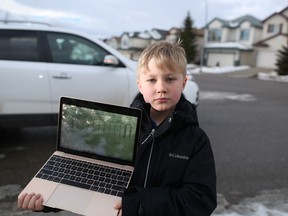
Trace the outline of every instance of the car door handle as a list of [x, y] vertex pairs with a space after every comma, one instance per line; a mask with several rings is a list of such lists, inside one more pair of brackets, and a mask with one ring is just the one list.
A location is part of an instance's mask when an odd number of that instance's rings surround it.
[[66, 73], [62, 73], [59, 75], [53, 75], [52, 77], [55, 79], [71, 79], [72, 77], [67, 75]]

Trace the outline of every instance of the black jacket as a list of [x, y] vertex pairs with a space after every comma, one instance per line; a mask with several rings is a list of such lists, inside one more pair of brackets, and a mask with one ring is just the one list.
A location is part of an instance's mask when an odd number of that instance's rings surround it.
[[137, 215], [156, 216], [162, 215], [169, 216], [206, 216], [210, 215], [216, 207], [216, 178], [213, 154], [208, 137], [203, 130], [199, 127], [195, 107], [182, 96], [176, 107], [174, 112], [160, 125], [153, 130], [150, 118], [150, 104], [145, 103], [140, 93], [135, 99], [131, 106], [141, 108], [143, 112], [140, 143], [138, 145], [134, 174], [129, 187], [122, 198], [123, 216], [133, 216]]

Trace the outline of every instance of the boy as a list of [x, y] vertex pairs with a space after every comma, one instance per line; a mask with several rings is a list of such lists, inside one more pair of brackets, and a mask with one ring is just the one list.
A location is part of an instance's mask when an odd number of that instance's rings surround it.
[[173, 44], [163, 41], [161, 41], [150, 46], [143, 51], [138, 62], [137, 75], [137, 82], [140, 93], [135, 99], [131, 106], [143, 109], [144, 116], [142, 120], [141, 137], [141, 141], [139, 145], [134, 175], [129, 187], [122, 198], [122, 202], [117, 203], [115, 207], [122, 211], [124, 216], [131, 215], [144, 215], [155, 216], [153, 215], [205, 216], [210, 215], [216, 207], [216, 178], [214, 160], [209, 140], [205, 133], [199, 127], [195, 107], [191, 104], [183, 97], [182, 92], [185, 86], [187, 80], [186, 75], [186, 61], [185, 52], [179, 43]]
[[[164, 41], [160, 41], [145, 49], [139, 58], [137, 72], [137, 82], [140, 93], [136, 97], [131, 106], [142, 109], [143, 115], [141, 130], [141, 136], [138, 148], [134, 174], [129, 186], [123, 195], [122, 200], [115, 204], [114, 208], [119, 210], [118, 215], [131, 216], [139, 215], [156, 216], [162, 215], [169, 216], [210, 216], [216, 206], [216, 179], [214, 159], [209, 140], [204, 131], [199, 128], [195, 107], [185, 99], [182, 93], [187, 81], [186, 74], [186, 61], [185, 52], [179, 43], [173, 44]], [[43, 210], [41, 195], [30, 194], [19, 197], [18, 202], [19, 207], [35, 210]]]

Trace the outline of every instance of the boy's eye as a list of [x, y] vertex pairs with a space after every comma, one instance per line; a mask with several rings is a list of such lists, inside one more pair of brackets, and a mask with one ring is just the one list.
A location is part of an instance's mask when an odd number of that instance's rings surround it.
[[171, 82], [175, 80], [176, 79], [172, 77], [168, 77], [170, 78], [167, 78], [167, 82]]
[[147, 82], [153, 83], [157, 81], [154, 79], [149, 79], [148, 78]]

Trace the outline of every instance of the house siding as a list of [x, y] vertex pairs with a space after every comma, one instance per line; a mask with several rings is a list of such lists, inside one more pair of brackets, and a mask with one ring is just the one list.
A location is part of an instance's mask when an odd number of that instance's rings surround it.
[[[263, 29], [262, 36], [261, 40], [257, 43], [255, 45], [257, 52], [257, 58], [256, 63], [257, 67], [262, 67], [276, 69], [277, 53], [281, 50], [283, 46], [288, 46], [288, 7], [278, 13], [274, 13], [263, 21]], [[270, 25], [270, 30], [269, 28]]]
[[253, 52], [255, 51], [251, 52], [242, 52], [240, 57], [241, 61], [240, 63], [239, 61], [239, 65], [249, 65], [253, 67], [256, 66], [257, 54], [257, 52]]
[[266, 43], [270, 48], [272, 50], [276, 51], [282, 49], [282, 47], [286, 45], [287, 47], [287, 37], [288, 36], [280, 35], [276, 37], [271, 39], [272, 40], [268, 40]]
[[279, 31], [282, 31], [282, 33], [288, 33], [288, 24], [287, 17], [285, 20], [285, 17], [278, 15], [274, 15], [268, 20], [264, 23], [262, 38], [263, 39], [268, 38], [276, 34], [281, 33], [279, 32], [270, 32], [269, 34], [268, 29], [269, 25], [280, 25], [283, 27], [279, 28]]

